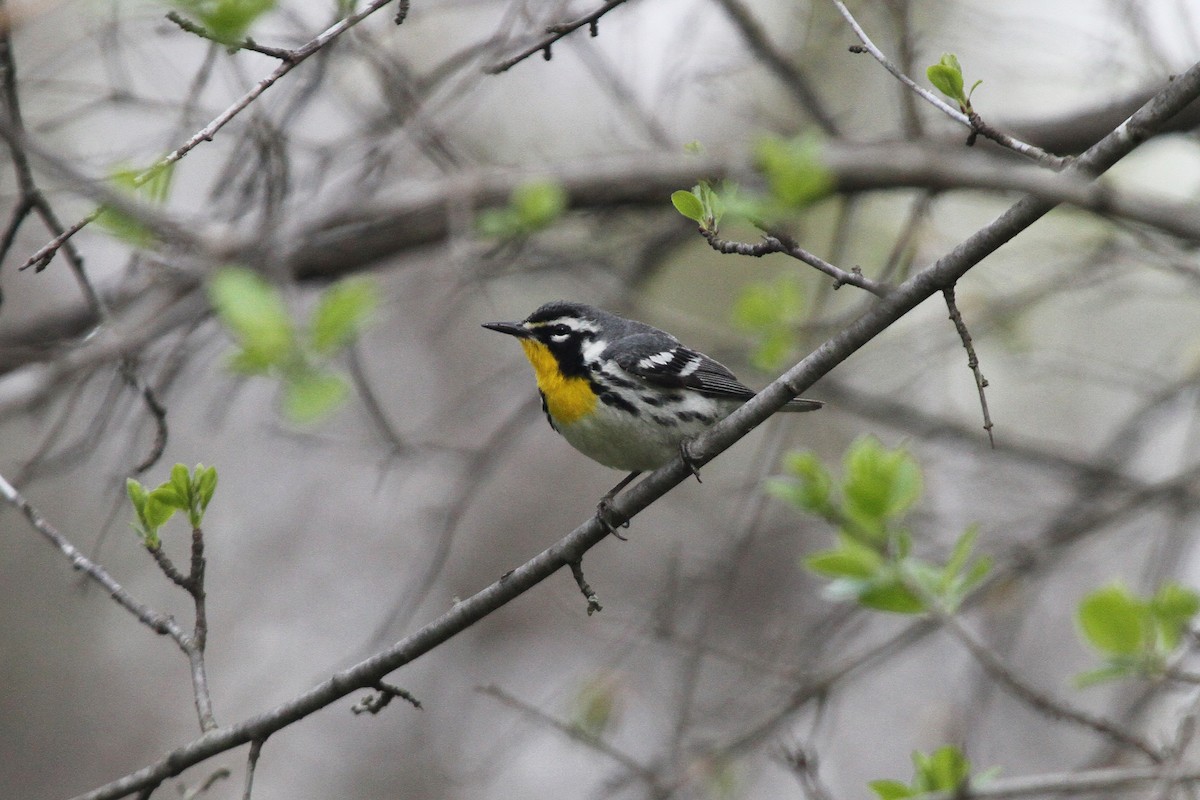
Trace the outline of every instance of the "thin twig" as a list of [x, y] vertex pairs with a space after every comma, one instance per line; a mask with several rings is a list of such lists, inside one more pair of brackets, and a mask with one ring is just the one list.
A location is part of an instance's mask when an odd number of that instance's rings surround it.
[[[163, 169], [177, 162], [202, 143], [212, 141], [220, 130], [290, 71], [366, 18], [388, 4], [392, 0], [372, 0], [360, 10], [341, 19], [301, 46], [291, 51], [291, 58], [282, 60], [273, 71], [250, 88], [246, 93], [191, 136], [186, 141], [138, 175], [134, 182], [135, 187]], [[82, 219], [32, 255], [20, 269], [36, 265], [44, 266], [72, 236], [99, 216], [96, 210]]]
[[968, 366], [972, 371], [977, 388], [984, 422], [983, 427], [987, 434], [991, 448], [995, 450], [995, 441], [993, 433], [993, 423], [990, 416], [985, 389], [989, 385], [980, 368], [978, 359], [970, 333], [956, 304], [955, 293], [955, 287], [951, 286], [943, 289], [943, 295], [949, 311], [949, 319], [953, 322], [962, 343], [968, 355]]
[[701, 233], [712, 248], [722, 253], [758, 257], [773, 253], [785, 254], [810, 265], [834, 279], [836, 288], [845, 285], [854, 285], [880, 297], [886, 296], [891, 287], [886, 284], [878, 282], [864, 276], [860, 269], [856, 268], [852, 271], [846, 271], [822, 259], [799, 246], [793, 238], [780, 232], [767, 232], [761, 242], [755, 244], [732, 241], [720, 238], [715, 231], [702, 228]]
[[379, 680], [372, 686], [378, 694], [365, 696], [350, 709], [356, 715], [364, 713], [377, 714], [390, 704], [392, 700], [398, 698], [403, 700], [417, 709], [423, 708], [421, 702], [410, 692], [402, 688]]
[[484, 74], [495, 75], [506, 71], [539, 51], [543, 52], [545, 60], [550, 60], [552, 45], [569, 34], [584, 26], [589, 26], [590, 36], [598, 36], [598, 20], [613, 9], [628, 1], [626, 0], [607, 0], [600, 8], [571, 22], [547, 25], [545, 35], [513, 57], [484, 68]]
[[186, 653], [186, 644], [189, 638], [171, 616], [163, 614], [135, 600], [106, 570], [83, 555], [71, 542], [49, 523], [33, 505], [0, 474], [0, 496], [23, 513], [33, 527], [62, 552], [70, 561], [74, 569], [81, 571], [104, 589], [115, 602], [156, 633], [170, 636]]
[[1200, 782], [1200, 768], [1168, 766], [1106, 768], [1068, 773], [1056, 773], [991, 780], [981, 785], [972, 785], [957, 792], [943, 792], [923, 794], [921, 800], [961, 800], [965, 798], [994, 799], [1049, 795], [1092, 795], [1111, 796], [1119, 790], [1131, 789], [1149, 783], [1160, 783], [1171, 786]]
[[132, 358], [126, 358], [121, 361], [120, 371], [126, 382], [138, 393], [155, 424], [155, 437], [149, 452], [133, 469], [134, 476], [144, 474], [160, 460], [165, 449], [168, 438], [167, 411], [150, 384], [138, 374], [136, 364]]
[[582, 571], [582, 564], [581, 560], [572, 560], [569, 564], [572, 574], [581, 592], [587, 601], [587, 613], [590, 617], [594, 612], [602, 611], [602, 606], [599, 601], [597, 595], [587, 582]]
[[243, 800], [251, 800], [253, 786], [253, 782], [257, 765], [265, 739], [254, 739], [250, 744], [247, 761], [246, 775], [243, 794]]
[[740, 0], [716, 0], [738, 29], [748, 46], [762, 64], [779, 79], [780, 84], [791, 93], [800, 105], [812, 118], [827, 136], [836, 137], [840, 135], [839, 128], [832, 114], [827, 110], [804, 73], [783, 55], [781, 51], [772, 44], [766, 31], [753, 14]]
[[1071, 159], [1049, 153], [1034, 145], [1026, 143], [1000, 132], [978, 120], [978, 124], [968, 115], [948, 104], [932, 92], [916, 83], [887, 58], [873, 42], [841, 0], [832, 0], [834, 5], [853, 30], [865, 49], [889, 72], [921, 97], [955, 121], [971, 129], [972, 135], [981, 134], [1001, 145], [1052, 169], [1061, 170], [1071, 163]]
[[241, 50], [250, 50], [283, 61], [291, 60], [294, 56], [294, 52], [285, 48], [279, 48], [261, 45], [249, 37], [237, 42], [231, 42], [219, 38], [202, 26], [184, 17], [178, 12], [172, 10], [167, 12], [166, 18], [184, 31], [222, 46], [232, 53]]
[[192, 536], [191, 565], [186, 588], [194, 602], [195, 624], [187, 653], [191, 668], [194, 698], [202, 730], [206, 732], [217, 728], [207, 681], [205, 655], [208, 631], [207, 626], [205, 576], [206, 567], [202, 529], [195, 526]]
[[1008, 667], [953, 614], [943, 611], [935, 600], [931, 600], [930, 607], [939, 621], [966, 647], [988, 674], [1035, 710], [1053, 718], [1069, 721], [1091, 729], [1124, 746], [1139, 750], [1157, 764], [1164, 762], [1164, 754], [1144, 739], [1110, 720], [1072, 707], [1060, 700], [1055, 699], [1027, 683]]
[[562, 721], [521, 700], [495, 685], [477, 687], [476, 691], [528, 716], [601, 754], [609, 758], [643, 781], [655, 791], [654, 796], [662, 796], [658, 777], [652, 769], [643, 765], [630, 756], [595, 736], [589, 734], [577, 726]]
[[[24, 149], [19, 143], [9, 143], [20, 194], [20, 198], [0, 243], [0, 264], [5, 259], [22, 223], [32, 213], [37, 213], [48, 230], [57, 236], [64, 232], [63, 226], [56, 213], [37, 185]], [[15, 56], [13, 52], [11, 25], [3, 25], [0, 29], [0, 71], [3, 75], [4, 104], [7, 118], [16, 130], [24, 132], [24, 123], [21, 108]], [[66, 249], [65, 256], [90, 308], [101, 320], [106, 315], [105, 306], [84, 268], [82, 255], [73, 246]], [[0, 13], [4, 12], [7, 3], [0, 0]]]
[[818, 759], [816, 753], [810, 751], [798, 744], [789, 751], [782, 752], [782, 759], [796, 777], [806, 795], [812, 800], [833, 800], [833, 796], [818, 774]]

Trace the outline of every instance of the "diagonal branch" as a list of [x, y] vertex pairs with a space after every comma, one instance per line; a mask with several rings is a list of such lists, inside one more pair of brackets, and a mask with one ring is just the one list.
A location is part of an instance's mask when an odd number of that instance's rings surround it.
[[834, 5], [853, 30], [867, 51], [889, 72], [915, 93], [954, 120], [971, 129], [973, 137], [968, 143], [972, 143], [974, 134], [981, 134], [995, 142], [1052, 169], [1059, 170], [1068, 165], [1071, 160], [1047, 152], [1036, 146], [1013, 138], [987, 125], [975, 113], [967, 114], [951, 106], [931, 92], [918, 84], [892, 63], [872, 41], [841, 0], [832, 0]]
[[598, 35], [598, 20], [613, 9], [629, 0], [606, 0], [606, 2], [596, 10], [577, 19], [569, 22], [550, 25], [546, 27], [546, 34], [514, 56], [510, 58], [484, 68], [485, 74], [494, 75], [504, 72], [538, 52], [543, 52], [545, 60], [551, 60], [551, 46], [569, 34], [584, 26], [589, 26], [590, 35], [594, 37]]

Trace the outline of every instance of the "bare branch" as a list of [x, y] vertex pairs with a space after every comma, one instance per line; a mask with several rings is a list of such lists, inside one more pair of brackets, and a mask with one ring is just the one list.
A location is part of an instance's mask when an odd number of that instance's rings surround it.
[[[240, 98], [191, 136], [181, 145], [146, 169], [138, 178], [143, 180], [180, 160], [201, 143], [212, 140], [221, 129], [294, 68], [387, 4], [392, 0], [372, 0], [360, 10], [343, 18], [303, 45], [291, 51], [291, 57], [282, 61], [273, 72], [259, 81]], [[54, 240], [35, 252], [20, 269], [35, 265], [45, 265], [65, 242], [99, 215], [93, 212]], [[106, 203], [117, 199], [116, 209], [126, 212], [125, 204], [129, 198], [119, 197], [106, 199]], [[135, 218], [144, 221], [141, 216], [134, 214]]]
[[889, 287], [864, 276], [859, 268], [848, 272], [801, 248], [795, 240], [782, 232], [772, 231], [766, 234], [762, 242], [755, 244], [734, 242], [720, 238], [715, 231], [701, 229], [702, 234], [713, 249], [725, 254], [759, 257], [772, 253], [783, 253], [804, 262], [835, 279], [834, 289], [839, 288], [843, 285], [852, 285], [882, 297], [889, 291]]
[[951, 106], [936, 95], [915, 82], [890, 61], [871, 40], [841, 0], [832, 0], [834, 5], [854, 31], [866, 50], [889, 72], [922, 98], [951, 118], [971, 129], [973, 134], [981, 134], [995, 142], [1052, 169], [1059, 170], [1070, 164], [1070, 159], [1054, 155], [1035, 146], [1018, 140], [983, 124], [982, 119], [974, 119], [961, 111]]
[[564, 23], [550, 25], [546, 27], [546, 35], [542, 37], [513, 57], [484, 68], [484, 73], [492, 75], [502, 73], [536, 53], [543, 52], [545, 60], [550, 60], [552, 45], [567, 35], [584, 26], [589, 26], [590, 35], [594, 37], [598, 35], [598, 20], [613, 9], [627, 2], [627, 0], [607, 0], [604, 4], [596, 10], [573, 21]]
[[982, 642], [977, 639], [954, 614], [940, 610], [936, 600], [931, 600], [928, 605], [934, 610], [935, 616], [966, 648], [991, 677], [1035, 710], [1052, 718], [1071, 722], [1091, 729], [1108, 737], [1121, 745], [1139, 750], [1157, 764], [1165, 760], [1164, 754], [1141, 737], [1127, 730], [1110, 720], [1072, 707], [1030, 685], [1007, 666]]
[[656, 791], [655, 796], [660, 796], [662, 788], [653, 770], [639, 763], [635, 759], [598, 738], [590, 735], [575, 726], [564, 722], [519, 699], [497, 686], [477, 687], [477, 691], [521, 713], [606, 756], [643, 781]]
[[260, 45], [252, 39], [248, 37], [239, 42], [227, 42], [216, 37], [204, 27], [184, 17], [175, 10], [167, 11], [166, 18], [184, 31], [215, 43], [224, 47], [231, 52], [239, 50], [250, 50], [283, 61], [290, 61], [294, 56], [293, 51], [283, 48], [279, 48]]
[[22, 512], [33, 527], [65, 555], [70, 561], [74, 569], [81, 571], [104, 589], [115, 602], [156, 633], [169, 636], [184, 650], [189, 638], [171, 616], [163, 614], [137, 601], [102, 567], [89, 559], [43, 517], [40, 511], [27, 501], [4, 477], [0, 475], [0, 495], [10, 504]]
[[988, 407], [985, 389], [989, 385], [981, 370], [970, 333], [957, 306], [955, 296], [955, 288], [951, 286], [943, 290], [943, 295], [949, 311], [949, 318], [953, 323], [963, 345], [968, 355], [968, 366], [971, 370], [977, 386], [984, 423], [983, 427], [987, 434], [992, 449], [995, 450], [995, 440], [993, 434], [993, 426]]
[[582, 571], [582, 559], [569, 563], [572, 574], [581, 592], [587, 601], [587, 613], [589, 617], [595, 612], [602, 611], [603, 608], [598, 599], [597, 595], [587, 582]]
[[767, 33], [748, 8], [739, 0], [716, 0], [733, 22], [752, 51], [763, 65], [776, 76], [783, 87], [792, 94], [799, 104], [813, 119], [824, 133], [832, 137], [840, 135], [839, 128], [831, 113], [827, 110], [804, 73], [787, 59], [770, 41]]

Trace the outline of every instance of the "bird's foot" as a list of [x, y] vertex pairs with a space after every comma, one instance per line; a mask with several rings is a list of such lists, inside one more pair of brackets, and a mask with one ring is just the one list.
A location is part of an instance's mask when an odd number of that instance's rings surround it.
[[679, 448], [680, 458], [696, 479], [698, 483], [702, 483], [700, 476], [697, 460], [691, 453], [688, 441], [680, 441]]

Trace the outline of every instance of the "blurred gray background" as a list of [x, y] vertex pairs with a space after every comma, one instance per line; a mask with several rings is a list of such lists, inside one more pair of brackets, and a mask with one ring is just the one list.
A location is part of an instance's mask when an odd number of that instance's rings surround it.
[[[584, 200], [547, 231], [513, 244], [472, 234], [472, 189], [481, 174], [533, 178], [571, 171], [637, 190], [638, 165], [688, 164], [684, 145], [701, 142], [706, 158], [744, 164], [759, 137], [814, 129], [814, 113], [768, 60], [772, 53], [808, 82], [846, 140], [878, 143], [914, 133], [900, 86], [870, 57], [847, 52], [856, 39], [829, 2], [634, 0], [603, 17], [596, 39], [582, 30], [498, 76], [483, 74], [552, 24], [592, 11], [592, 3], [416, 1], [400, 28], [387, 7], [285, 77], [216, 137], [179, 163], [167, 208], [204, 230], [258, 243], [253, 266], [281, 276], [294, 311], [307, 313], [327, 276], [366, 271], [378, 283], [379, 310], [356, 348], [356, 369], [394, 432], [386, 435], [359, 391], [325, 423], [298, 428], [279, 414], [277, 383], [234, 376], [223, 365], [232, 345], [192, 289], [162, 300], [174, 270], [211, 269], [182, 252], [136, 252], [94, 225], [75, 237], [92, 279], [139, 330], [138, 367], [169, 409], [167, 449], [142, 480], [158, 484], [174, 462], [216, 464], [221, 481], [207, 519], [210, 679], [217, 721], [228, 724], [278, 704], [417, 627], [547, 547], [588, 516], [618, 475], [581, 457], [546, 426], [520, 349], [478, 324], [522, 317], [549, 298], [587, 301], [664, 327], [761, 386], [774, 376], [751, 366], [752, 337], [731, 323], [731, 310], [748, 285], [791, 280], [805, 298], [789, 365], [861, 312], [867, 298], [779, 255], [760, 260], [715, 254], [666, 199], [606, 207]], [[1195, 479], [1197, 392], [1200, 357], [1200, 264], [1193, 249], [1146, 229], [1060, 209], [987, 259], [957, 289], [983, 365], [998, 447], [989, 449], [966, 356], [940, 301], [924, 304], [806, 394], [829, 401], [821, 413], [772, 420], [632, 522], [628, 542], [604, 541], [584, 561], [605, 610], [590, 618], [570, 576], [561, 574], [391, 677], [425, 704], [356, 717], [344, 701], [270, 737], [255, 776], [254, 798], [807, 797], [788, 756], [802, 747], [835, 797], [867, 797], [866, 780], [910, 777], [910, 752], [959, 743], [977, 765], [1017, 775], [1137, 761], [1092, 732], [1053, 722], [1011, 698], [946, 634], [920, 628], [871, 660], [862, 656], [914, 626], [907, 617], [859, 612], [826, 597], [800, 557], [829, 545], [832, 530], [762, 493], [788, 449], [809, 448], [833, 467], [861, 434], [909, 448], [925, 468], [925, 495], [910, 524], [920, 550], [938, 554], [970, 523], [981, 526], [980, 548], [1007, 565], [1020, 552], [1036, 559], [973, 607], [971, 626], [1035, 686], [1163, 738], [1192, 693], [1148, 694], [1135, 684], [1076, 691], [1070, 677], [1097, 662], [1075, 634], [1074, 605], [1087, 590], [1118, 577], [1143, 592], [1167, 577], [1194, 583]], [[70, 797], [140, 767], [199, 734], [184, 657], [77, 576], [11, 507], [0, 513], [0, 798]], [[166, 581], [129, 529], [123, 482], [151, 448], [156, 425], [109, 360], [40, 385], [38, 368], [76, 350], [92, 323], [61, 256], [42, 273], [15, 269], [51, 236], [27, 221], [0, 269], [0, 469], [54, 525], [141, 600], [190, 621], [188, 599]], [[272, 58], [213, 47], [164, 20], [165, 4], [7, 2], [25, 121], [31, 137], [98, 180], [120, 165], [144, 166], [175, 147], [276, 67]], [[1200, 53], [1200, 12], [1190, 0], [878, 1], [850, 5], [877, 43], [918, 76], [944, 52], [957, 53], [985, 119], [999, 126], [1081, 128], [1077, 115], [1159, 87]], [[833, 262], [876, 277], [897, 250], [896, 270], [926, 266], [1013, 202], [998, 193], [892, 191], [830, 198], [794, 221], [802, 245]], [[1200, 186], [1200, 150], [1189, 132], [1152, 141], [1112, 171], [1115, 184], [1187, 201]], [[285, 0], [251, 31], [258, 42], [295, 47], [334, 21], [333, 3]], [[215, 758], [157, 790], [163, 798], [229, 767], [204, 797], [241, 797], [244, 750]], [[75, 185], [38, 173], [58, 213], [69, 224], [94, 207]], [[596, 746], [563, 734], [597, 697], [613, 707]], [[429, 195], [446, 234], [421, 238], [394, 211]], [[918, 103], [922, 132], [957, 148], [966, 133]], [[351, 224], [373, 219], [389, 243], [372, 252]], [[12, 169], [0, 169], [4, 217], [19, 197]], [[164, 546], [182, 562], [188, 533], [174, 521]], [[819, 693], [810, 678], [851, 665]], [[603, 749], [613, 748], [645, 768], [633, 772]], [[1174, 492], [1136, 491], [1176, 480]], [[753, 241], [750, 227], [721, 233]]]

